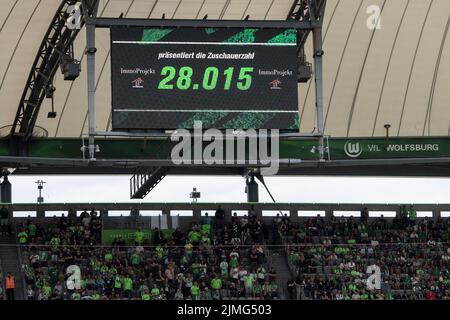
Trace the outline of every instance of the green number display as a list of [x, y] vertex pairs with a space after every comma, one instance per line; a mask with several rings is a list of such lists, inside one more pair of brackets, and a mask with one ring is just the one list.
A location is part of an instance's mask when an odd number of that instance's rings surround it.
[[244, 81], [244, 83], [240, 82], [237, 83], [237, 88], [244, 91], [249, 89], [251, 85], [252, 81], [252, 77], [249, 73], [253, 72], [253, 67], [244, 67], [240, 69], [239, 79], [240, 81]]
[[232, 79], [234, 71], [234, 67], [230, 67], [224, 71], [224, 74], [226, 78], [224, 88], [224, 90], [230, 90]]
[[[202, 89], [209, 91], [216, 89], [219, 78], [220, 70], [216, 67], [211, 66], [206, 68], [203, 75], [202, 84]], [[183, 66], [178, 72], [178, 77], [176, 80], [176, 87], [180, 90], [187, 90], [192, 88], [192, 77], [194, 72], [192, 68], [188, 66]], [[243, 91], [249, 90], [252, 84], [252, 73], [255, 69], [252, 67], [241, 67], [239, 73], [238, 80], [236, 84], [237, 89]], [[176, 77], [177, 71], [173, 66], [165, 66], [161, 71], [161, 75], [165, 77], [159, 82], [158, 89], [165, 90], [173, 90], [175, 86], [169, 82], [173, 81]], [[224, 90], [230, 90], [232, 86], [235, 67], [229, 67], [223, 71], [224, 81]], [[198, 84], [194, 84], [194, 89], [198, 89]]]
[[216, 67], [208, 67], [205, 71], [203, 81], [203, 88], [206, 90], [212, 90], [216, 88], [218, 79], [219, 71]]
[[170, 90], [173, 89], [173, 85], [167, 83], [171, 81], [175, 78], [176, 73], [176, 69], [175, 68], [170, 66], [167, 66], [162, 69], [161, 74], [163, 76], [167, 76], [161, 80], [159, 84], [158, 89], [166, 90]]
[[179, 72], [179, 77], [177, 81], [177, 87], [181, 90], [186, 90], [190, 88], [191, 83], [191, 79], [193, 72], [192, 68], [190, 67], [184, 66], [186, 67], [182, 67]]

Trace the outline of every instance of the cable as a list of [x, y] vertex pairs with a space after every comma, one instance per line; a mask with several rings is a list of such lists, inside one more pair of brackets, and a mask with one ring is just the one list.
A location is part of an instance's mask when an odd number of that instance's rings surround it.
[[[269, 189], [264, 180], [263, 176], [259, 173], [254, 176], [262, 183], [273, 202], [274, 203], [276, 204], [277, 203], [275, 199]], [[281, 217], [284, 214], [280, 211], [282, 210], [278, 210], [278, 211]]]

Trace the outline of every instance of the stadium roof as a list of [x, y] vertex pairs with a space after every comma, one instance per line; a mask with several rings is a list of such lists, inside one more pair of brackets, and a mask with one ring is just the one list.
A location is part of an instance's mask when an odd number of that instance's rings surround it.
[[[325, 98], [326, 134], [338, 137], [361, 137], [384, 136], [384, 125], [390, 123], [392, 136], [450, 136], [450, 89], [450, 55], [449, 26], [450, 0], [328, 0], [324, 25], [324, 48], [325, 52], [324, 91]], [[44, 35], [59, 4], [60, 0], [3, 0], [0, 17], [0, 136], [8, 134], [8, 126], [12, 124], [30, 69]], [[186, 19], [201, 18], [207, 13], [209, 19], [243, 19], [247, 14], [252, 19], [285, 20], [293, 0], [100, 0], [99, 15], [106, 17], [118, 17], [122, 12], [126, 18], [160, 18], [164, 12], [166, 18]], [[36, 125], [48, 131], [48, 137], [78, 137], [87, 132], [86, 62], [84, 58], [85, 36], [83, 31], [78, 37], [75, 44], [76, 58], [82, 60], [82, 75], [74, 82], [64, 82], [59, 71], [55, 79], [55, 108], [58, 113], [57, 119], [47, 119], [47, 113], [52, 108], [49, 99], [44, 102]], [[109, 32], [101, 28], [97, 33], [97, 131], [104, 131], [110, 129], [111, 100], [110, 93]], [[299, 104], [302, 132], [311, 132], [314, 128], [314, 87], [311, 83], [300, 85]], [[382, 10], [381, 29], [374, 31], [367, 28], [368, 8], [372, 5], [378, 5]], [[311, 62], [311, 41], [306, 49]]]

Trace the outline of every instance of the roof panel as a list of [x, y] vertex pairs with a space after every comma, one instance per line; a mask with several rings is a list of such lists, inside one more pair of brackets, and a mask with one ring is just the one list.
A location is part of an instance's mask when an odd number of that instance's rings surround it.
[[[411, 74], [411, 79], [409, 85], [408, 94], [404, 100], [405, 107], [400, 128], [400, 135], [405, 136], [415, 136], [424, 134], [425, 120], [427, 116], [427, 112], [429, 105], [432, 86], [436, 70], [436, 65], [442, 42], [437, 39], [442, 39], [445, 31], [442, 27], [449, 20], [450, 5], [450, 1], [440, 2], [434, 2], [430, 8], [427, 21], [425, 23], [422, 37], [418, 49], [414, 67]], [[438, 122], [447, 120], [443, 117], [434, 121], [433, 125], [439, 126]], [[412, 104], [416, 104], [416, 108], [407, 108]], [[439, 134], [446, 134], [445, 130]]]
[[367, 28], [367, 16], [366, 11], [367, 7], [374, 4], [381, 7], [384, 0], [363, 0], [357, 8], [358, 11], [352, 24], [347, 43], [340, 62], [340, 67], [334, 81], [333, 87], [331, 92], [325, 119], [325, 128], [328, 134], [335, 136], [347, 136], [348, 120], [351, 114], [354, 99], [359, 87], [360, 77], [363, 75], [366, 61], [366, 55], [370, 48], [373, 31]]
[[385, 90], [383, 92], [382, 100], [378, 116], [375, 127], [375, 135], [382, 136], [385, 134], [384, 124], [391, 124], [391, 132], [394, 136], [398, 133], [400, 120], [402, 113], [404, 98], [407, 92], [408, 81], [412, 66], [413, 68], [414, 54], [418, 45], [422, 27], [431, 1], [429, 0], [411, 0], [406, 12], [404, 22], [401, 27], [398, 39], [396, 44], [386, 82]]
[[374, 129], [374, 121], [376, 117], [385, 78], [390, 66], [390, 59], [393, 47], [395, 43], [397, 32], [401, 23], [401, 17], [406, 7], [408, 0], [400, 0], [396, 1], [388, 1], [385, 5], [382, 16], [381, 29], [375, 32], [361, 79], [361, 83], [354, 108], [351, 124], [349, 132], [349, 136], [371, 136]]

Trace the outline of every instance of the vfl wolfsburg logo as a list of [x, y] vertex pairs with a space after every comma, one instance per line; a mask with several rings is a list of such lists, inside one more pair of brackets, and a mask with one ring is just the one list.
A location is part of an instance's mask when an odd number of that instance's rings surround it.
[[360, 156], [362, 154], [363, 150], [362, 146], [359, 142], [347, 141], [344, 147], [344, 152], [345, 150], [346, 155], [352, 158], [356, 158]]

